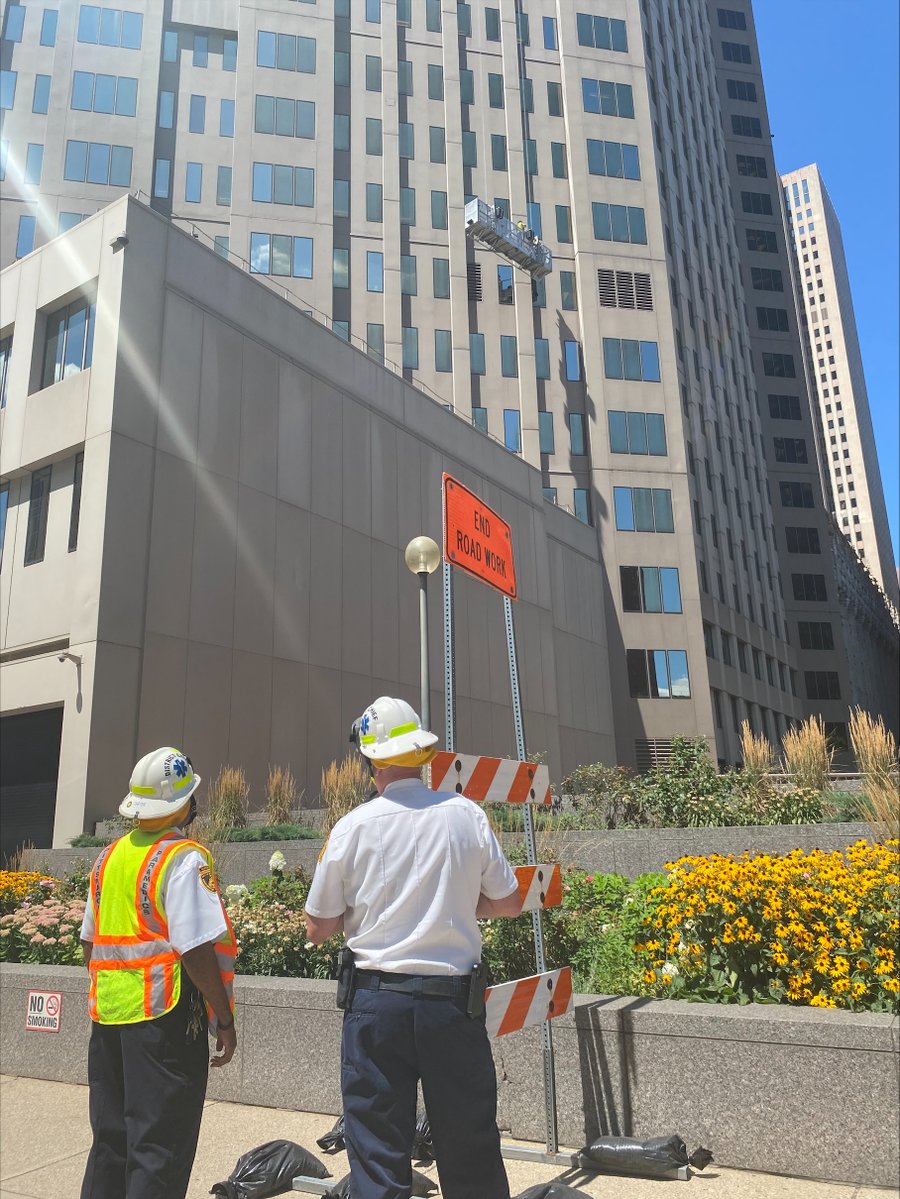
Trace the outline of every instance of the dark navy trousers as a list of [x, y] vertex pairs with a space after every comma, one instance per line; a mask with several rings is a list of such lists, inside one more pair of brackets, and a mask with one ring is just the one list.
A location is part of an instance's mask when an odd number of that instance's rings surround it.
[[500, 1151], [500, 1140], [496, 1120], [496, 1073], [483, 1019], [470, 1019], [465, 1013], [465, 997], [433, 997], [357, 987], [343, 1022], [341, 1075], [346, 1139], [354, 1199], [409, 1199], [411, 1192], [411, 1152], [415, 1133], [417, 1084], [420, 1079], [431, 1129], [443, 1199], [509, 1199], [510, 1192]]
[[182, 998], [173, 1010], [155, 1019], [127, 1025], [93, 1024], [88, 1052], [89, 1110], [94, 1139], [81, 1188], [81, 1199], [183, 1199], [187, 1191], [198, 1140], [207, 1084], [209, 1051], [206, 1032], [189, 1041], [187, 1035], [190, 1012], [187, 987], [183, 987]]

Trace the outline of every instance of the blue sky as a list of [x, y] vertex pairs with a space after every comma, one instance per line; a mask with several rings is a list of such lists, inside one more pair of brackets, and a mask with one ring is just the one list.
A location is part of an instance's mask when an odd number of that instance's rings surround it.
[[896, 563], [898, 555], [898, 473], [898, 258], [900, 254], [898, 239], [898, 0], [865, 0], [859, 7], [844, 0], [755, 0], [754, 8], [776, 164], [781, 173], [817, 162], [841, 223]]

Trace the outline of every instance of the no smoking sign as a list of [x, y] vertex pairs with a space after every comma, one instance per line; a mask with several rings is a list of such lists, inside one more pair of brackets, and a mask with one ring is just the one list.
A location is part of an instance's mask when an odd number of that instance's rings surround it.
[[59, 1032], [62, 1003], [62, 992], [34, 991], [29, 991], [27, 999], [25, 1029], [31, 1031]]

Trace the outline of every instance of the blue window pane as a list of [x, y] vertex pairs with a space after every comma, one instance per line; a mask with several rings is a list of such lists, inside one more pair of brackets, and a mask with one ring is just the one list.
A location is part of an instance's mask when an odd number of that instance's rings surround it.
[[117, 146], [111, 146], [110, 173], [109, 181], [112, 186], [130, 187], [131, 183], [133, 151], [131, 147]]
[[202, 186], [202, 164], [191, 162], [186, 163], [185, 190], [185, 202], [200, 203]]
[[[470, 369], [472, 374], [479, 375], [485, 375], [485, 360], [484, 335], [480, 333], [470, 333], [469, 337], [470, 355]], [[485, 427], [484, 431], [486, 431], [486, 410], [485, 413]]]
[[296, 100], [295, 137], [313, 139], [316, 132], [316, 102], [304, 100]]
[[101, 45], [110, 46], [119, 46], [121, 38], [121, 11], [113, 9], [101, 9], [100, 14], [99, 41]]
[[667, 613], [680, 613], [682, 609], [679, 575], [678, 568], [668, 567], [661, 567], [659, 571], [663, 611]]
[[121, 34], [121, 44], [122, 48], [140, 49], [142, 38], [142, 14], [138, 12], [125, 11], [122, 15]]
[[653, 504], [655, 528], [657, 532], [666, 533], [674, 533], [673, 511], [672, 506], [671, 491], [667, 489], [653, 489]]
[[629, 233], [628, 216], [626, 207], [622, 205], [611, 204], [609, 207], [611, 220], [612, 240], [619, 242], [627, 242], [630, 240]]
[[438, 191], [432, 190], [431, 197], [432, 227], [436, 229], [446, 229], [448, 220], [447, 211], [447, 193], [444, 191]]
[[32, 110], [35, 113], [47, 114], [49, 106], [50, 87], [51, 83], [51, 77], [47, 75], [36, 75], [35, 79]]
[[451, 330], [435, 329], [435, 369], [439, 372], [452, 372], [452, 355]]
[[662, 597], [660, 587], [659, 570], [655, 567], [641, 567], [642, 602], [644, 612], [658, 613], [662, 611]]
[[29, 143], [26, 152], [24, 179], [25, 184], [39, 185], [41, 181], [42, 167], [44, 148], [42, 144], [35, 144]]
[[208, 36], [201, 34], [195, 34], [193, 41], [193, 66], [203, 68], [208, 67]]
[[257, 66], [266, 67], [274, 68], [276, 64], [276, 33], [259, 30], [257, 38]]
[[10, 42], [21, 42], [23, 33], [25, 16], [25, 7], [15, 4], [10, 4], [6, 12], [6, 18], [3, 33], [4, 39]]
[[78, 41], [86, 43], [97, 43], [99, 38], [100, 14], [99, 7], [82, 4], [79, 11], [78, 29], [77, 36]]
[[578, 381], [581, 377], [579, 345], [576, 341], [564, 341], [564, 350], [565, 376], [567, 381]]
[[383, 254], [380, 252], [367, 251], [367, 290], [371, 292], [383, 292], [384, 288], [383, 283]]
[[479, 406], [473, 406], [472, 413], [472, 424], [483, 433], [488, 433], [488, 414], [486, 408]]
[[237, 53], [237, 39], [232, 37], [225, 37], [223, 41], [223, 70], [230, 72], [236, 71]]
[[69, 311], [69, 315], [65, 341], [65, 348], [63, 360], [63, 377], [68, 377], [81, 371], [89, 362], [85, 364], [85, 346], [89, 315], [87, 307], [81, 306]]
[[569, 416], [570, 448], [573, 455], [585, 455], [584, 418], [582, 414], [578, 413], [571, 413]]
[[628, 118], [634, 118], [633, 94], [631, 86], [624, 84], [615, 84], [616, 100], [616, 112], [619, 117]]
[[166, 30], [163, 35], [163, 61], [168, 62], [176, 62], [178, 59], [178, 48], [179, 44], [177, 31], [170, 30]]
[[556, 24], [555, 18], [545, 16], [542, 19], [543, 38], [544, 48], [554, 50], [558, 48]]
[[619, 411], [609, 411], [608, 416], [610, 447], [610, 453], [628, 453], [628, 443], [626, 413]]
[[600, 113], [600, 107], [599, 88], [597, 80], [583, 78], [582, 83], [583, 105], [585, 112], [592, 113]]
[[36, 217], [29, 215], [23, 215], [19, 217], [16, 250], [16, 259], [20, 258], [33, 251], [36, 223]]
[[642, 376], [644, 381], [660, 382], [660, 373], [658, 347], [657, 342], [640, 342], [640, 352], [642, 368]]
[[85, 180], [88, 143], [80, 141], [68, 141], [66, 145], [64, 176], [66, 180], [83, 182]]
[[137, 79], [129, 77], [119, 77], [116, 92], [115, 110], [117, 115], [133, 117], [136, 115], [137, 89]]
[[87, 183], [109, 184], [109, 170], [110, 148], [109, 144], [89, 143], [87, 169]]
[[665, 429], [665, 419], [663, 414], [651, 414], [646, 415], [647, 438], [649, 453], [653, 455], [665, 456], [667, 452]]
[[603, 338], [604, 373], [606, 378], [623, 379], [622, 341], [618, 338]]
[[669, 681], [666, 651], [662, 650], [649, 651], [651, 664], [650, 679], [651, 696], [659, 698], [669, 698]]
[[594, 139], [587, 139], [587, 153], [588, 169], [589, 173], [602, 176], [606, 174], [605, 153], [605, 141]]
[[234, 137], [234, 126], [235, 104], [234, 99], [221, 99], [220, 107], [219, 135], [223, 137]]
[[602, 115], [617, 115], [616, 85], [610, 81], [599, 80], [597, 83], [599, 102], [599, 109]]
[[93, 108], [95, 112], [111, 114], [115, 111], [116, 76], [104, 74], [97, 74], [94, 78], [94, 87]]
[[526, 219], [528, 227], [533, 231], [537, 238], [543, 238], [542, 227], [541, 208], [539, 203], [531, 202], [527, 202], [526, 207]]
[[520, 441], [520, 414], [518, 410], [503, 409], [504, 444], [508, 451], [519, 452], [521, 448]]
[[295, 206], [313, 207], [315, 202], [315, 173], [313, 168], [305, 168], [299, 167], [294, 169], [294, 202]]
[[637, 180], [641, 179], [638, 148], [636, 145], [622, 144], [622, 150], [624, 177], [628, 179]]
[[63, 234], [81, 222], [82, 218], [81, 214], [68, 212], [60, 212], [58, 219], [58, 234]]
[[517, 340], [515, 336], [503, 335], [501, 339], [501, 374], [505, 377], [518, 378], [517, 359]]
[[647, 454], [647, 448], [645, 418], [643, 413], [627, 413], [626, 419], [629, 445], [629, 453], [634, 454]]
[[252, 175], [252, 199], [257, 202], [271, 203], [273, 198], [273, 164], [261, 163], [254, 163]]
[[157, 159], [155, 164], [154, 183], [153, 193], [155, 197], [166, 198], [169, 196], [171, 175], [171, 160], [165, 159]]
[[616, 19], [610, 19], [611, 50], [622, 52], [627, 52], [627, 39], [626, 24], [624, 20]]
[[671, 698], [690, 698], [690, 689], [687, 658], [686, 651], [669, 650], [668, 655], [668, 662], [671, 684]]
[[605, 151], [606, 173], [609, 177], [623, 178], [623, 168], [622, 147], [620, 143], [614, 142], [605, 142]]
[[633, 531], [635, 527], [632, 496], [631, 488], [623, 487], [614, 487], [614, 505], [617, 530], [628, 531]]
[[544, 338], [535, 339], [535, 355], [536, 377], [545, 380], [550, 378], [550, 361], [549, 340]]
[[553, 422], [553, 414], [549, 412], [538, 412], [539, 428], [539, 451], [543, 454], [551, 454], [555, 452], [555, 442]]
[[41, 46], [55, 46], [56, 42], [58, 15], [58, 10], [54, 9], [44, 9], [42, 16], [40, 39]]
[[0, 71], [0, 110], [8, 110], [14, 107], [15, 101], [17, 77], [17, 72], [5, 69]]
[[205, 96], [199, 95], [191, 95], [189, 107], [189, 132], [203, 134], [205, 127], [205, 114], [206, 100]]
[[646, 244], [647, 240], [644, 209], [639, 207], [629, 207], [628, 212], [630, 231], [630, 239], [632, 243], [639, 244]]
[[586, 524], [590, 524], [590, 514], [588, 493], [587, 489], [575, 488], [573, 492], [574, 511], [577, 519]]
[[402, 366], [406, 369], [418, 369], [419, 364], [418, 341], [418, 328], [403, 327], [401, 332], [402, 340]]
[[274, 178], [273, 197], [276, 204], [290, 205], [293, 203], [294, 183], [293, 169], [289, 166], [283, 165], [274, 165]]
[[647, 488], [632, 488], [632, 495], [634, 511], [635, 530], [643, 532], [654, 532], [654, 522], [651, 489]]
[[296, 71], [304, 73], [316, 73], [316, 43], [314, 38], [298, 36], [296, 40], [297, 44], [297, 58]]
[[293, 237], [293, 254], [292, 273], [294, 277], [303, 278], [313, 278], [313, 239], [306, 237]]
[[290, 235], [282, 234], [272, 235], [271, 244], [271, 275], [276, 276], [291, 276], [293, 263], [293, 240]]
[[641, 361], [638, 341], [623, 338], [622, 343], [624, 378], [631, 381], [641, 381]]
[[592, 205], [592, 212], [594, 237], [599, 240], [612, 240], [610, 218], [610, 207], [607, 203], [595, 202]]
[[94, 77], [92, 73], [75, 71], [73, 75], [71, 106], [72, 110], [88, 111], [92, 110]]

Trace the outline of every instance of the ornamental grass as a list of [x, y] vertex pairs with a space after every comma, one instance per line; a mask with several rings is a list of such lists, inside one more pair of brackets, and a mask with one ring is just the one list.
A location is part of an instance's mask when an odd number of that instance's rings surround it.
[[356, 753], [348, 753], [340, 763], [333, 761], [321, 772], [320, 795], [324, 809], [323, 834], [327, 837], [338, 820], [369, 797], [372, 784], [370, 774]]
[[851, 741], [859, 769], [865, 779], [865, 798], [862, 807], [868, 821], [883, 835], [895, 838], [900, 837], [900, 780], [898, 774], [897, 743], [891, 731], [887, 729], [881, 717], [876, 720], [867, 712], [858, 707], [851, 710], [848, 724]]
[[269, 765], [266, 786], [266, 823], [273, 826], [290, 823], [292, 813], [299, 803], [295, 779], [289, 768]]
[[823, 718], [817, 714], [785, 732], [782, 740], [784, 773], [790, 776], [795, 787], [824, 793], [829, 781], [834, 750], [828, 746]]
[[671, 872], [668, 883], [650, 894], [653, 910], [645, 920], [646, 932], [635, 948], [644, 966], [643, 979], [654, 996], [731, 1003], [770, 1002], [895, 1013], [900, 1011], [897, 953], [900, 893], [900, 842], [873, 845], [861, 840], [843, 852], [797, 850], [783, 857], [760, 855], [686, 857], [666, 866]]

